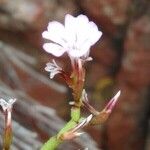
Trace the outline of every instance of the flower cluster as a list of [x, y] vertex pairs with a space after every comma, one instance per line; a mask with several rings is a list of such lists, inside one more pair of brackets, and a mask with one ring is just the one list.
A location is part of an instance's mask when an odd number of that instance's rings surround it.
[[[66, 52], [70, 58], [71, 60], [72, 67], [74, 71], [72, 72], [80, 72], [82, 75], [82, 64], [83, 62], [92, 60], [90, 56], [89, 58], [90, 47], [96, 43], [100, 38], [102, 34], [102, 32], [98, 30], [98, 28], [94, 22], [90, 21], [89, 20], [86, 15], [80, 15], [76, 17], [70, 16], [72, 15], [67, 14], [65, 17], [65, 21], [64, 25], [56, 21], [49, 22], [47, 29], [47, 31], [42, 32], [42, 36], [46, 39], [50, 40], [50, 42], [43, 45], [44, 50], [45, 50], [49, 53], [57, 57], [61, 56]], [[61, 68], [55, 63], [54, 59], [52, 63], [47, 63], [46, 66], [45, 70], [49, 72], [50, 74], [50, 78], [52, 79], [56, 74], [61, 73], [65, 76], [64, 73]]]
[[[93, 125], [100, 124], [106, 121], [115, 105], [120, 95], [120, 91], [114, 96], [102, 111], [99, 111], [90, 105], [88, 99], [86, 91], [84, 89], [85, 73], [84, 62], [92, 60], [89, 56], [91, 46], [95, 44], [100, 38], [102, 34], [102, 32], [98, 30], [98, 28], [95, 23], [91, 21], [84, 15], [80, 15], [76, 17], [71, 16], [68, 13], [65, 17], [65, 21], [64, 25], [56, 21], [49, 22], [47, 29], [47, 31], [42, 32], [42, 36], [51, 41], [43, 45], [44, 50], [53, 55], [57, 57], [61, 56], [66, 52], [71, 60], [71, 64], [72, 70], [70, 70], [69, 74], [65, 72], [62, 68], [58, 66], [54, 60], [52, 63], [47, 63], [45, 69], [47, 71], [50, 73], [50, 78], [53, 78], [56, 74], [60, 74], [65, 80], [67, 84], [72, 90], [73, 97], [73, 101], [68, 103], [71, 105], [71, 115], [70, 113], [71, 118], [69, 122], [59, 131], [57, 135], [51, 138], [48, 142], [43, 145], [42, 150], [46, 150], [51, 148], [52, 150], [56, 149], [59, 144], [64, 140], [69, 140], [81, 135], [82, 133], [78, 131], [82, 129], [88, 125]], [[90, 113], [90, 115], [83, 119], [81, 111], [81, 107], [85, 107]]]

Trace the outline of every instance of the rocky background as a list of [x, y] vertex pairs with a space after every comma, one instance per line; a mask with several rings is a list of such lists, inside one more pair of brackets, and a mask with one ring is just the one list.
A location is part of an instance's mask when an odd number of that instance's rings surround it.
[[[53, 80], [48, 79], [48, 74], [44, 71], [45, 63], [49, 61], [54, 57], [48, 54], [42, 50], [43, 39], [41, 38], [41, 34], [45, 29], [49, 21], [54, 20], [63, 22], [65, 14], [69, 13], [75, 16], [82, 13], [86, 15], [98, 25], [103, 34], [102, 38], [98, 41], [96, 45], [92, 47], [91, 54], [94, 60], [87, 64], [87, 73], [86, 86], [90, 99], [90, 103], [98, 109], [101, 109], [114, 94], [121, 88], [122, 94], [115, 108], [108, 121], [101, 126], [86, 129], [87, 133], [82, 137], [71, 142], [64, 143], [59, 149], [71, 150], [82, 149], [87, 147], [91, 150], [97, 149], [108, 150], [150, 150], [150, 94], [149, 90], [150, 76], [150, 0], [58, 0], [0, 0], [0, 98], [16, 97], [18, 99], [14, 107], [13, 117], [14, 135], [12, 150], [38, 150], [43, 142], [49, 137], [56, 133], [63, 125], [65, 120], [69, 119], [68, 112], [69, 110], [68, 105], [69, 91], [61, 79], [57, 77]], [[66, 56], [57, 61], [67, 69], [66, 63], [68, 64]], [[0, 142], [2, 144], [3, 124], [0, 120]], [[0, 117], [3, 120], [3, 115], [1, 112]]]

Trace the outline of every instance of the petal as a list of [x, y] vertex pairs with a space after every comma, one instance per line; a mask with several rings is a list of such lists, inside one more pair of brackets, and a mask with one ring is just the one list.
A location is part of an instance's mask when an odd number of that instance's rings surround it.
[[84, 23], [88, 23], [89, 21], [88, 17], [84, 15], [80, 14], [82, 15], [77, 16], [77, 21], [84, 24]]
[[98, 28], [94, 22], [89, 22], [87, 26], [86, 24], [86, 27], [83, 29], [86, 29], [81, 32], [83, 34], [81, 35], [80, 33], [79, 40], [77, 43], [78, 47], [81, 47], [86, 44], [87, 45], [91, 46], [95, 44], [100, 38], [102, 34], [102, 32], [98, 30]]
[[98, 29], [97, 25], [93, 22], [89, 22], [89, 29], [91, 29], [87, 31], [89, 31], [89, 35], [93, 35], [91, 36], [89, 36], [89, 41], [90, 41], [92, 45], [96, 43], [100, 38], [102, 36], [102, 32], [98, 30]]
[[56, 21], [53, 21], [49, 23], [48, 26], [48, 31], [44, 31], [42, 34], [43, 37], [52, 41], [61, 45], [64, 45], [62, 44], [66, 43], [65, 29], [63, 25], [60, 23]]
[[86, 30], [85, 29], [88, 25], [89, 21], [88, 17], [84, 15], [80, 15], [76, 18], [76, 22], [77, 34], [80, 33], [81, 33], [82, 30]]
[[70, 45], [74, 43], [76, 39], [76, 21], [75, 17], [72, 16], [68, 14], [65, 16], [65, 26], [67, 37], [67, 41], [68, 41]]
[[59, 45], [52, 43], [47, 43], [43, 45], [43, 49], [47, 52], [50, 53], [55, 56], [58, 57], [62, 55], [63, 55], [63, 54], [66, 50], [62, 47]]
[[76, 28], [77, 39], [77, 43], [76, 41], [77, 45], [79, 45], [77, 44], [84, 42], [82, 41], [86, 41], [84, 40], [88, 37], [86, 36], [89, 29], [88, 30], [88, 25], [89, 21], [88, 17], [84, 15], [79, 15], [76, 19], [76, 26], [77, 30]]
[[67, 14], [65, 17], [65, 28], [72, 30], [73, 28], [71, 27], [75, 27], [74, 24], [76, 20], [75, 21], [75, 17], [71, 16], [73, 15]]

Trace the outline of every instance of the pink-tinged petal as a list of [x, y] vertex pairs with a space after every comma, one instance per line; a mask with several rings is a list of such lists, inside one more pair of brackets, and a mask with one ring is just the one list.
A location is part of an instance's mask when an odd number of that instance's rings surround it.
[[[97, 25], [93, 22], [89, 22], [89, 31], [88, 29], [89, 33], [89, 37], [88, 35], [89, 39], [89, 41], [90, 41], [92, 45], [96, 43], [100, 38], [102, 36], [102, 32], [98, 30]], [[90, 35], [91, 35], [91, 36], [90, 37]]]
[[59, 29], [60, 32], [64, 31], [64, 25], [59, 22], [56, 21], [52, 21], [48, 23], [48, 28], [47, 26], [48, 31], [53, 30], [51, 29], [56, 30], [58, 31]]
[[100, 38], [102, 36], [102, 32], [98, 31], [94, 31], [96, 32], [91, 33], [92, 35], [93, 36], [89, 37], [89, 43], [91, 46], [95, 44]]
[[65, 31], [65, 29], [63, 25], [60, 23], [56, 21], [51, 21], [53, 22], [49, 22], [48, 27], [48, 31], [44, 31], [42, 34], [43, 37], [52, 41], [61, 45], [65, 45], [63, 44], [67, 42], [66, 39], [65, 34], [66, 36]]
[[73, 25], [74, 28], [74, 24], [76, 20], [76, 18], [75, 17], [69, 14], [68, 13], [65, 17], [65, 28], [71, 29], [69, 28], [73, 29], [70, 27], [73, 27], [69, 25]]
[[99, 31], [98, 28], [94, 22], [88, 22], [86, 23], [81, 25], [81, 23], [78, 27], [77, 42], [77, 47], [82, 47], [82, 45], [87, 44], [90, 46], [94, 45], [100, 38], [102, 34], [103, 33]]
[[98, 31], [98, 27], [97, 26], [94, 22], [90, 21], [89, 24], [89, 26], [90, 28], [95, 30]]
[[50, 53], [55, 56], [58, 57], [62, 55], [63, 55], [63, 54], [66, 50], [62, 47], [59, 45], [52, 43], [47, 43], [43, 45], [43, 49], [47, 52]]
[[80, 40], [81, 38], [82, 37], [84, 37], [82, 39], [84, 39], [79, 41], [78, 44], [79, 46], [86, 45], [84, 44], [91, 46], [95, 44], [100, 38], [102, 36], [102, 32], [98, 30], [98, 29], [95, 23], [93, 22], [89, 22], [85, 29], [85, 32], [81, 32], [83, 33], [82, 36], [81, 36], [80, 35]]
[[68, 14], [65, 16], [65, 25], [67, 40], [68, 41], [70, 45], [74, 43], [76, 40], [76, 18]]
[[87, 16], [83, 15], [78, 15], [80, 16], [77, 16], [76, 20], [78, 24], [76, 24], [79, 25], [79, 24], [82, 25], [88, 24], [89, 20]]
[[51, 38], [52, 38], [48, 31], [44, 31], [42, 34], [42, 37], [46, 39], [48, 39], [52, 41]]
[[76, 31], [77, 39], [76, 44], [79, 45], [85, 41], [87, 37], [87, 33], [89, 29], [88, 27], [89, 19], [88, 20], [87, 16], [83, 15], [79, 15], [76, 19]]

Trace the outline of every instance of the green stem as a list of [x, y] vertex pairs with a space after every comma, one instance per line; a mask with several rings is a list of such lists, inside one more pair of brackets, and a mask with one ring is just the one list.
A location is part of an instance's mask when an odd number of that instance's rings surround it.
[[61, 129], [57, 135], [52, 137], [42, 146], [41, 150], [55, 150], [63, 141], [61, 138], [62, 135], [66, 132], [75, 127], [78, 122], [79, 122], [80, 118], [80, 108], [74, 107], [72, 107], [71, 112], [71, 120]]
[[55, 150], [63, 141], [63, 134], [64, 134], [71, 129], [72, 129], [78, 124], [81, 117], [80, 113], [81, 101], [81, 95], [83, 88], [85, 75], [85, 71], [83, 67], [81, 66], [83, 65], [81, 60], [79, 58], [78, 61], [72, 63], [73, 67], [73, 71], [71, 76], [72, 82], [69, 82], [69, 87], [71, 87], [73, 91], [74, 100], [75, 104], [74, 105], [71, 109], [71, 118], [69, 122], [62, 128], [56, 136], [54, 136], [47, 141], [42, 147], [41, 150]]
[[12, 131], [11, 127], [9, 127], [6, 129], [5, 129], [4, 133], [5, 131], [4, 136], [4, 141], [3, 150], [10, 150], [10, 146], [12, 142]]
[[58, 146], [58, 145], [62, 143], [62, 141], [58, 139], [57, 140], [57, 136], [54, 136], [51, 138], [42, 146], [41, 150], [55, 150]]

